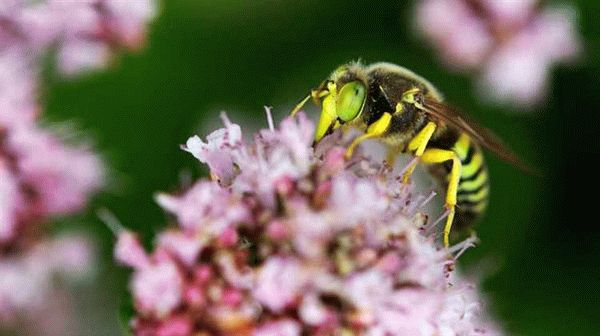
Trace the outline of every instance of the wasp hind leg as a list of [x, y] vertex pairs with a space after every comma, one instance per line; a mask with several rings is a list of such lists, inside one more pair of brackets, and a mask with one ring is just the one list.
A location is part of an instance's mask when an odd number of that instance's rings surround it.
[[[407, 148], [409, 152], [414, 152], [415, 157], [420, 157], [424, 154], [426, 147], [434, 132], [436, 128], [436, 124], [432, 122], [428, 122], [424, 128], [410, 141]], [[414, 161], [407, 167], [402, 177], [402, 183], [407, 184], [410, 180], [410, 178], [415, 169], [418, 162]]]
[[462, 164], [459, 158], [455, 152], [448, 150], [439, 149], [435, 148], [431, 148], [424, 151], [421, 157], [421, 161], [425, 163], [435, 164], [436, 163], [441, 163], [452, 160], [452, 167], [449, 174], [447, 191], [446, 196], [445, 206], [448, 211], [448, 217], [447, 217], [443, 232], [443, 237], [444, 247], [448, 248], [449, 244], [449, 236], [454, 218], [457, 199], [457, 192], [462, 169]]

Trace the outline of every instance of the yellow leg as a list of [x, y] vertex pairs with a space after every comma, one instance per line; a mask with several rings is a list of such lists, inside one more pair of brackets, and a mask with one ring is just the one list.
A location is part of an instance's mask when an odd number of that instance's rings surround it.
[[300, 103], [296, 105], [292, 111], [290, 112], [290, 116], [293, 117], [298, 113], [307, 102], [308, 100], [312, 98], [316, 105], [319, 105], [320, 101], [319, 99], [329, 94], [329, 90], [312, 90], [310, 94], [305, 97]]
[[375, 135], [366, 133], [354, 139], [353, 141], [347, 149], [345, 154], [345, 158], [347, 159], [351, 158], [356, 147], [363, 141], [368, 139], [378, 137]]
[[[419, 157], [423, 155], [424, 152], [428, 143], [436, 129], [436, 124], [432, 122], [428, 122], [424, 128], [410, 141], [408, 147], [407, 146], [408, 151], [412, 152], [414, 151], [415, 156]], [[402, 178], [403, 183], [408, 183], [413, 172], [416, 167], [417, 162], [413, 162], [405, 171]]]
[[462, 166], [461, 162], [457, 155], [453, 151], [433, 148], [424, 151], [423, 155], [421, 157], [421, 161], [425, 163], [441, 163], [452, 160], [452, 167], [450, 172], [446, 197], [445, 206], [449, 211], [444, 228], [444, 245], [447, 249], [449, 245], [449, 236], [455, 213], [455, 208], [457, 200], [457, 192], [461, 174]]
[[336, 108], [337, 94], [337, 86], [333, 83], [329, 83], [327, 87], [327, 94], [324, 98], [322, 102], [323, 107], [321, 113], [315, 132], [315, 142], [319, 142], [327, 133], [330, 129], [331, 126], [335, 124], [338, 117]]
[[301, 109], [311, 97], [313, 95], [309, 94], [298, 104], [295, 107], [291, 112], [290, 115], [293, 118]]
[[392, 114], [385, 112], [380, 118], [368, 127], [366, 133], [356, 138], [347, 149], [345, 155], [347, 159], [351, 157], [355, 148], [363, 141], [372, 138], [376, 138], [382, 136], [387, 130], [391, 122]]

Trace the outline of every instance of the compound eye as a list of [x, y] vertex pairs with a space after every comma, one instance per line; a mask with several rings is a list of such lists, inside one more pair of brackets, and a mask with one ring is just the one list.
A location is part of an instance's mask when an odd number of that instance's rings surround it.
[[366, 87], [359, 81], [353, 81], [345, 84], [339, 92], [336, 102], [336, 111], [338, 116], [342, 121], [347, 122], [353, 120], [359, 116], [363, 108], [366, 97]]

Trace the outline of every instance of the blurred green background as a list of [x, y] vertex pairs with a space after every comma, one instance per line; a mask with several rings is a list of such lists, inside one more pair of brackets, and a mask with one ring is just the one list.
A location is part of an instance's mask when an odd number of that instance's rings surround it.
[[69, 81], [50, 75], [44, 97], [49, 121], [76, 120], [82, 129], [89, 131], [113, 170], [114, 177], [107, 192], [99, 196], [81, 220], [100, 243], [102, 262], [98, 286], [88, 290], [89, 300], [81, 310], [90, 326], [89, 335], [106, 335], [117, 328], [117, 306], [126, 286], [126, 271], [112, 264], [113, 236], [95, 216], [94, 209], [107, 207], [128, 227], [140, 233], [147, 242], [165, 225], [165, 215], [153, 201], [154, 192], [176, 190], [184, 172], [199, 176], [206, 173], [193, 157], [177, 147], [194, 133], [205, 134], [220, 123], [218, 114], [225, 109], [232, 119], [255, 128], [266, 126], [262, 105], [271, 105], [279, 119], [310, 88], [316, 85], [339, 64], [360, 58], [367, 63], [383, 60], [406, 66], [432, 81], [452, 102], [503, 137], [513, 149], [545, 173], [543, 178], [528, 176], [488, 155], [493, 188], [488, 215], [476, 230], [483, 243], [460, 259], [462, 266], [469, 271], [483, 274], [492, 309], [510, 333], [518, 335], [595, 335], [600, 329], [600, 262], [600, 229], [595, 211], [598, 186], [595, 162], [599, 160], [600, 89], [600, 1], [578, 1], [580, 28], [585, 41], [585, 54], [578, 66], [554, 70], [550, 98], [546, 104], [529, 114], [508, 113], [506, 108], [492, 107], [479, 101], [467, 76], [450, 73], [440, 65], [432, 51], [414, 34], [411, 18], [413, 3], [402, 1], [284, 1], [230, 1], [170, 0], [163, 3], [160, 16], [152, 26], [148, 45], [141, 53], [124, 55], [110, 70]]

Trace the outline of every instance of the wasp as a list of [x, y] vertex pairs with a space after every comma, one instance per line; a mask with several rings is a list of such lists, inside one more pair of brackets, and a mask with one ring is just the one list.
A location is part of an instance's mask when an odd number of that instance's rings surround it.
[[454, 221], [459, 227], [467, 227], [481, 217], [488, 205], [490, 186], [488, 170], [483, 156], [482, 147], [486, 148], [502, 159], [527, 171], [530, 169], [490, 131], [467, 118], [455, 108], [445, 103], [442, 94], [426, 79], [403, 67], [394, 64], [382, 62], [366, 65], [359, 62], [353, 62], [339, 67], [292, 110], [293, 116], [312, 98], [322, 109], [315, 133], [315, 144], [338, 128], [359, 130], [363, 133], [354, 139], [345, 152], [348, 159], [358, 145], [366, 139], [378, 139], [388, 147], [387, 161], [392, 165], [397, 154], [409, 153], [417, 157], [404, 171], [402, 178], [403, 183], [408, 183], [413, 172], [419, 162], [427, 165], [430, 172], [446, 188], [445, 205], [447, 216], [443, 232], [444, 247], [449, 247], [449, 236]]

